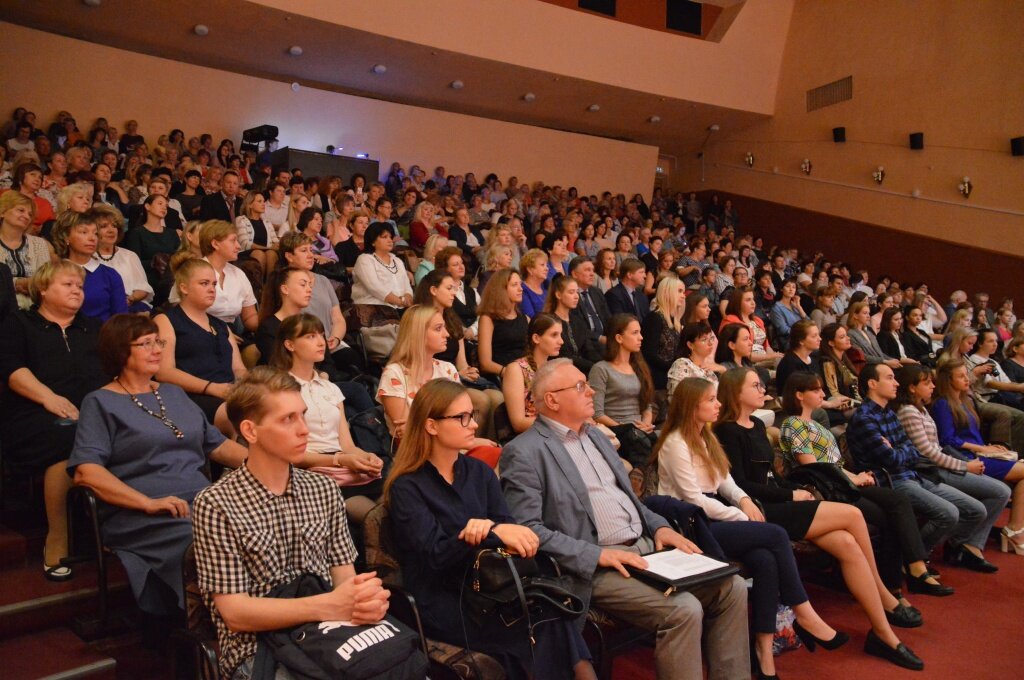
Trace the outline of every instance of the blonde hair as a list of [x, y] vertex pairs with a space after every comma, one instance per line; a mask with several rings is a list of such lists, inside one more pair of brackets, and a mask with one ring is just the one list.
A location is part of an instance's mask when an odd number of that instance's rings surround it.
[[448, 238], [439, 234], [431, 234], [428, 238], [424, 246], [422, 260], [433, 263], [438, 252], [447, 247], [448, 243]]
[[525, 279], [529, 270], [541, 261], [547, 262], [549, 258], [547, 254], [542, 250], [538, 248], [532, 248], [522, 255], [520, 262], [519, 271], [521, 278]]
[[847, 327], [857, 329], [861, 328], [860, 322], [856, 318], [862, 309], [867, 308], [868, 304], [862, 301], [853, 303], [849, 308], [847, 315]]
[[414, 380], [423, 373], [424, 368], [433, 360], [424, 342], [428, 325], [435, 315], [441, 317], [443, 322], [443, 315], [433, 305], [414, 305], [406, 310], [401, 319], [397, 340], [391, 353], [389, 363], [396, 363]]
[[68, 210], [71, 199], [77, 196], [87, 196], [92, 197], [94, 190], [93, 185], [82, 182], [78, 182], [68, 185], [61, 189], [58, 196], [57, 214]]
[[24, 206], [29, 208], [31, 216], [34, 218], [35, 214], [35, 202], [30, 198], [19, 191], [13, 190], [9, 190], [0, 195], [0, 223], [2, 223], [2, 215], [15, 207]]
[[237, 234], [237, 227], [233, 224], [223, 220], [210, 220], [201, 224], [199, 243], [201, 253], [204, 257], [209, 255], [214, 252], [213, 241], [222, 241], [232, 234]]
[[208, 262], [204, 260], [196, 258], [188, 258], [178, 264], [173, 271], [174, 275], [174, 285], [181, 295], [181, 286], [186, 285], [198, 270], [205, 268], [213, 270], [213, 266]]
[[683, 283], [675, 274], [663, 276], [657, 285], [655, 295], [655, 304], [653, 310], [661, 314], [668, 325], [678, 333], [682, 331], [682, 319], [685, 312], [685, 299], [677, 316], [676, 309], [679, 289], [684, 287]]
[[42, 302], [41, 293], [47, 289], [59, 275], [68, 274], [78, 276], [84, 283], [86, 272], [81, 266], [67, 260], [62, 260], [55, 262], [48, 262], [42, 265], [32, 276], [29, 283], [29, 291], [32, 302], [39, 306]]
[[497, 266], [497, 258], [502, 254], [507, 253], [511, 256], [512, 252], [512, 248], [509, 246], [498, 244], [493, 244], [487, 251], [485, 267], [486, 270], [494, 270]]

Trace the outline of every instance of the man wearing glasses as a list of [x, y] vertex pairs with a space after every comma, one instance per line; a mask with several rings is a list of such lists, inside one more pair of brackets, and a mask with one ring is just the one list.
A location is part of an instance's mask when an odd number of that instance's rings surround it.
[[626, 566], [643, 568], [648, 565], [641, 555], [669, 546], [691, 553], [700, 549], [669, 527], [667, 520], [647, 509], [633, 493], [622, 463], [608, 439], [591, 426], [594, 391], [569, 359], [550, 360], [538, 370], [531, 388], [539, 416], [533, 426], [504, 447], [502, 458], [502, 487], [511, 510], [519, 523], [534, 530], [541, 542], [540, 550], [552, 555], [572, 581], [574, 590], [587, 603], [639, 627], [658, 632], [655, 657], [657, 675], [662, 678], [702, 679], [702, 631], [706, 626], [709, 676], [712, 680], [750, 678], [746, 594], [742, 579], [732, 577], [669, 596], [629, 576]]

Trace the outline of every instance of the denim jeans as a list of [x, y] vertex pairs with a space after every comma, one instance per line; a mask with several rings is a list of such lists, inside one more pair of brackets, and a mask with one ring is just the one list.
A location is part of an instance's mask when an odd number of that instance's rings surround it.
[[980, 550], [984, 549], [992, 527], [1007, 504], [1011, 493], [1010, 487], [1003, 482], [987, 476], [968, 473], [960, 474], [944, 469], [940, 469], [939, 474], [944, 483], [956, 489], [981, 502], [986, 507], [987, 515], [966, 542]]
[[943, 483], [937, 484], [923, 478], [919, 480], [908, 479], [894, 481], [894, 488], [908, 497], [915, 512], [923, 516], [926, 522], [919, 530], [926, 552], [930, 553], [942, 540], [947, 539], [952, 546], [962, 545], [974, 536], [979, 527], [987, 518], [987, 510], [982, 502], [951, 486]]

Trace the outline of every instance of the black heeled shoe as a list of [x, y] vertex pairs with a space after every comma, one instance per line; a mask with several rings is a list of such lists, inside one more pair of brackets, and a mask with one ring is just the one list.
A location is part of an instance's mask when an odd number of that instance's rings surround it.
[[963, 547], [963, 545], [952, 548], [947, 546], [944, 556], [946, 562], [971, 570], [983, 573], [994, 573], [998, 572], [999, 568], [984, 558], [977, 555]]
[[756, 668], [756, 680], [781, 680], [777, 674], [773, 675], [768, 675], [763, 672], [760, 668]]
[[919, 610], [913, 607], [909, 607], [899, 602], [896, 607], [891, 611], [886, 611], [885, 614], [888, 622], [893, 626], [904, 628], [915, 628], [923, 625], [923, 618]]
[[901, 667], [917, 671], [923, 670], [924, 662], [911, 650], [903, 643], [899, 643], [895, 649], [886, 644], [876, 635], [874, 631], [870, 630], [867, 635], [864, 647], [865, 653], [881, 658]]
[[838, 649], [849, 641], [849, 635], [838, 630], [831, 640], [825, 640], [818, 638], [802, 627], [798, 622], [794, 621], [794, 631], [807, 648], [809, 652], [814, 652], [817, 645], [827, 650], [832, 651]]
[[906, 576], [908, 590], [913, 593], [942, 597], [953, 595], [955, 591], [952, 587], [943, 585], [940, 583], [929, 583], [927, 579], [931, 576], [927, 572], [919, 576], [914, 576], [908, 573]]

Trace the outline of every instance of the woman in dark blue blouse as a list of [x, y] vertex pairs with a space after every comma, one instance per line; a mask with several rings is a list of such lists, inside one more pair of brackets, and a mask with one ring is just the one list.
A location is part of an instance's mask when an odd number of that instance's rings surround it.
[[540, 542], [534, 531], [514, 523], [495, 475], [485, 463], [459, 453], [472, 446], [477, 425], [473, 419], [472, 403], [464, 386], [448, 380], [435, 379], [425, 383], [412, 403], [407, 426], [384, 492], [404, 582], [417, 601], [425, 631], [430, 637], [492, 655], [503, 664], [510, 678], [595, 678], [585, 643], [571, 622], [560, 619], [536, 628], [536, 646], [531, 650], [528, 635], [523, 627], [506, 628], [496, 617], [491, 625], [476, 626], [463, 622], [460, 603], [466, 573], [479, 549], [502, 548], [525, 557], [534, 557]]

